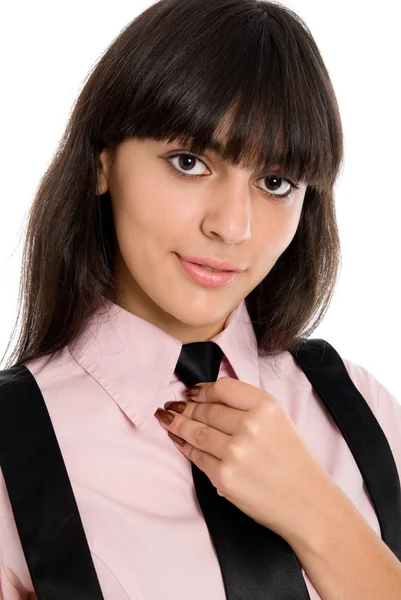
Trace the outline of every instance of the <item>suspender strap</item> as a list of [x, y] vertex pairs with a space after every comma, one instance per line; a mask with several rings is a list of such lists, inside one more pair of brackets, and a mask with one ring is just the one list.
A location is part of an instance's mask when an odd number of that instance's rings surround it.
[[329, 343], [321, 339], [308, 339], [292, 356], [298, 362], [317, 393], [331, 415], [347, 443], [360, 470], [375, 509], [380, 526], [382, 539], [397, 557], [401, 561], [401, 499], [400, 482], [392, 452], [385, 435], [369, 406], [352, 381], [339, 354]]
[[101, 591], [70, 482], [47, 408], [35, 379], [27, 368], [23, 365], [12, 367], [0, 373], [0, 461], [19, 535], [35, 591], [39, 600], [104, 600]]

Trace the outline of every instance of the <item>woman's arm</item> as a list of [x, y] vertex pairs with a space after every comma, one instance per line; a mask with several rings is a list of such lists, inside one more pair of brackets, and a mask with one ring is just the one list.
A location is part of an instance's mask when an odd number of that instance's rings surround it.
[[319, 594], [323, 600], [401, 600], [401, 563], [370, 526], [339, 487], [334, 483], [326, 487], [327, 491], [316, 499], [316, 506], [309, 506], [305, 518], [300, 521], [300, 531], [295, 535], [287, 539]]

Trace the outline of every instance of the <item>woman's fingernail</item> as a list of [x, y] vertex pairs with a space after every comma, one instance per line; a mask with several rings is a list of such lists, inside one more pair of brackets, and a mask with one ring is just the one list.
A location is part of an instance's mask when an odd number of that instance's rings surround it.
[[170, 438], [180, 446], [184, 446], [186, 442], [185, 441], [184, 439], [173, 434], [173, 433], [169, 431], [167, 432]]
[[171, 413], [166, 410], [160, 408], [159, 407], [155, 413], [156, 418], [163, 423], [168, 425], [171, 424], [174, 419], [175, 416]]
[[192, 386], [194, 387], [188, 388], [185, 391], [185, 395], [186, 395], [190, 397], [195, 397], [199, 395], [200, 393], [200, 387], [196, 386]]
[[180, 414], [184, 412], [187, 405], [187, 403], [183, 402], [169, 401], [164, 404], [164, 408], [167, 409], [171, 410]]

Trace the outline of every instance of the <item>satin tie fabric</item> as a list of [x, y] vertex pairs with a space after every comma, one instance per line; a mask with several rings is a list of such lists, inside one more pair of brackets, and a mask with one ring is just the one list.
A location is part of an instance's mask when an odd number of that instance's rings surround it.
[[[191, 462], [195, 491], [220, 564], [227, 600], [306, 600], [310, 598], [298, 559], [292, 549], [284, 539], [246, 515], [224, 497], [218, 495], [216, 489], [203, 471]], [[219, 373], [223, 352], [215, 342], [208, 341], [184, 344], [175, 369], [176, 374], [186, 386], [191, 387], [198, 383], [216, 381]]]
[[183, 345], [175, 370], [175, 372], [179, 378], [187, 387], [191, 387], [199, 383], [216, 381], [219, 373], [223, 352], [217, 344], [208, 340], [207, 342], [196, 342]]

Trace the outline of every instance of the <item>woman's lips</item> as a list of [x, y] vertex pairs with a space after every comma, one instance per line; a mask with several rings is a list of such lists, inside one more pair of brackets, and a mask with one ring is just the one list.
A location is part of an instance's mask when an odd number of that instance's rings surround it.
[[220, 271], [216, 272], [203, 268], [199, 265], [186, 261], [177, 254], [180, 263], [183, 269], [198, 283], [204, 286], [216, 288], [228, 285], [237, 279], [240, 273], [231, 271]]

